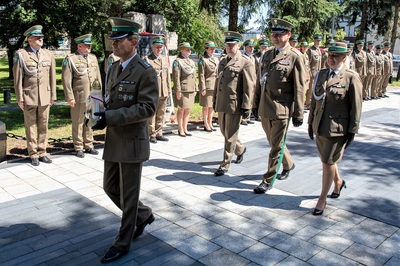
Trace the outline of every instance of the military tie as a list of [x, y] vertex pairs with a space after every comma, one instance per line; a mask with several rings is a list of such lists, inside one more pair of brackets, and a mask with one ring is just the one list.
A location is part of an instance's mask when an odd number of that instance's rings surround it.
[[118, 73], [117, 71], [117, 76], [119, 76], [123, 70], [123, 68], [122, 64], [119, 64]]
[[275, 53], [274, 58], [278, 55], [280, 51], [278, 50], [280, 49], [275, 49]]
[[331, 70], [331, 72], [329, 74], [328, 78], [328, 82], [332, 80], [335, 76], [335, 71]]
[[227, 58], [227, 63], [230, 63], [228, 62], [232, 59], [229, 55]]

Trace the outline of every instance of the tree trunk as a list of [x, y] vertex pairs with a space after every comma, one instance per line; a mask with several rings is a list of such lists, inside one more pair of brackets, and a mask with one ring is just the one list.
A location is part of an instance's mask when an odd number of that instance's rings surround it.
[[[397, 39], [397, 28], [399, 19], [400, 5], [400, 1], [397, 1], [397, 3], [395, 7], [394, 13], [394, 17], [392, 29], [390, 42], [392, 46], [390, 51], [393, 53], [393, 50], [395, 46], [395, 43]], [[398, 81], [400, 71], [398, 71], [397, 79]]]
[[229, 11], [229, 23], [228, 30], [233, 31], [238, 31], [238, 17], [239, 5], [239, 1], [237, 0], [230, 0]]
[[366, 29], [367, 15], [367, 10], [368, 0], [364, 0], [366, 1], [363, 1], [362, 8], [361, 19], [360, 28], [359, 39], [360, 39], [364, 40], [366, 37], [365, 33]]

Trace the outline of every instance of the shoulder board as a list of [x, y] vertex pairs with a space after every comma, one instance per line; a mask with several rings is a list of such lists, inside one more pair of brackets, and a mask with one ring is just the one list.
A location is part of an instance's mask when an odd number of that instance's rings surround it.
[[297, 48], [291, 47], [290, 50], [296, 54], [299, 55], [303, 54], [297, 49]]
[[351, 69], [346, 68], [345, 71], [353, 74], [357, 73], [357, 72]]
[[151, 66], [148, 62], [141, 59], [140, 58], [139, 63], [146, 69], [151, 68]]
[[247, 59], [245, 60], [250, 60], [250, 57], [244, 54], [241, 54], [243, 58]]

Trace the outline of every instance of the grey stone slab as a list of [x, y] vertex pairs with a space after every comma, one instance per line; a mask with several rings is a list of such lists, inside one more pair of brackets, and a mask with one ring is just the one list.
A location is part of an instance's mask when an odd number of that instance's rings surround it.
[[285, 266], [305, 266], [310, 265], [309, 263], [305, 262], [304, 261], [292, 256], [288, 256], [283, 260], [276, 264], [276, 265]]
[[399, 230], [399, 228], [382, 222], [371, 219], [368, 218], [360, 223], [360, 224], [355, 227], [358, 228], [364, 229], [370, 232], [375, 234], [379, 234], [384, 236], [389, 237], [398, 230]]
[[387, 237], [384, 236], [376, 233], [373, 233], [367, 230], [354, 227], [346, 232], [346, 234], [342, 236], [352, 241], [369, 247], [374, 249], [378, 247]]
[[169, 263], [183, 259], [181, 258], [184, 257], [190, 258], [186, 261], [192, 263], [195, 261], [186, 255], [185, 255], [181, 252], [175, 249], [172, 250], [172, 251], [159, 255], [156, 257], [143, 263], [140, 264], [143, 266], [149, 266], [160, 265], [164, 265], [167, 263]]
[[175, 248], [189, 256], [197, 260], [202, 257], [206, 256], [211, 253], [221, 248], [221, 247], [205, 239], [198, 236], [194, 236], [173, 245]]
[[216, 238], [212, 239], [212, 243], [213, 242], [222, 247], [233, 252], [238, 253], [244, 250], [257, 243], [255, 240], [233, 231], [230, 231]]
[[276, 231], [268, 235], [260, 240], [261, 242], [266, 244], [272, 247], [290, 238], [291, 237], [290, 235], [280, 231]]
[[377, 249], [380, 252], [389, 254], [395, 256], [399, 256], [400, 244], [400, 237], [398, 233], [396, 233], [400, 231], [398, 231], [390, 237], [381, 244]]
[[366, 217], [343, 210], [337, 209], [339, 210], [337, 210], [333, 212], [328, 215], [328, 218], [338, 221], [355, 225], [360, 223], [366, 219]]
[[82, 254], [79, 252], [73, 252], [71, 256], [71, 253], [68, 253], [63, 256], [58, 257], [52, 260], [46, 261], [47, 265], [67, 266], [72, 265], [79, 265], [84, 264], [88, 265], [87, 262], [91, 260], [97, 260], [99, 264], [101, 258], [98, 254], [94, 253]]
[[169, 245], [162, 241], [157, 240], [159, 241], [152, 242], [151, 244], [145, 245], [133, 251], [133, 253], [135, 260], [141, 264], [143, 264], [156, 258], [163, 255], [164, 254], [172, 252], [174, 249], [173, 247]]
[[307, 226], [302, 229], [296, 232], [293, 236], [302, 240], [304, 240], [306, 241], [313, 237], [317, 234], [321, 232], [321, 230], [316, 228], [312, 226]]
[[247, 259], [242, 257], [231, 251], [223, 248], [220, 249], [215, 251], [210, 254], [199, 259], [200, 262], [206, 265], [230, 265], [241, 266], [248, 265], [251, 261]]
[[306, 261], [317, 253], [322, 250], [319, 246], [315, 245], [294, 237], [292, 237], [280, 243], [273, 247], [287, 253], [300, 259], [304, 261]]
[[274, 265], [286, 258], [289, 255], [276, 249], [272, 248], [267, 245], [260, 243], [258, 243], [240, 253], [239, 254], [239, 255], [252, 261], [261, 265]]
[[388, 266], [396, 266], [400, 265], [400, 258], [394, 257], [393, 257], [383, 265]]
[[328, 233], [323, 231], [312, 238], [307, 242], [309, 242], [317, 245], [323, 248], [338, 254], [340, 254], [352, 245], [354, 242], [348, 239]]
[[173, 224], [166, 227], [152, 232], [152, 235], [169, 244], [172, 245], [194, 236], [194, 233], [191, 232], [179, 226]]
[[228, 228], [210, 221], [206, 220], [206, 221], [201, 222], [187, 228], [187, 230], [188, 230], [197, 235], [202, 237], [202, 238], [210, 240], [215, 238], [225, 233], [230, 231], [231, 229]]
[[274, 229], [267, 224], [269, 223], [260, 223], [256, 221], [251, 220], [246, 223], [242, 224], [240, 224], [232, 229], [240, 233], [256, 240], [258, 240], [270, 234], [276, 230]]
[[344, 265], [349, 266], [356, 266], [360, 264], [358, 262], [347, 258], [329, 251], [327, 250], [323, 250], [317, 254], [307, 261], [309, 263], [313, 265], [319, 266], [320, 265], [335, 265], [340, 266]]
[[350, 259], [356, 260], [358, 262], [365, 265], [382, 265], [391, 258], [391, 256], [387, 254], [378, 251], [370, 248], [366, 246], [355, 243], [342, 253], [341, 255], [346, 257]]
[[333, 234], [338, 236], [342, 236], [344, 234], [349, 230], [355, 226], [347, 223], [337, 222], [331, 226], [325, 230], [325, 231]]
[[23, 256], [32, 252], [33, 251], [32, 248], [27, 245], [23, 245], [21, 244], [17, 246], [19, 247], [18, 248], [10, 249], [10, 248], [5, 250], [3, 247], [1, 247], [0, 252], [0, 257], [2, 262], [7, 262], [15, 258], [17, 258], [21, 256]]

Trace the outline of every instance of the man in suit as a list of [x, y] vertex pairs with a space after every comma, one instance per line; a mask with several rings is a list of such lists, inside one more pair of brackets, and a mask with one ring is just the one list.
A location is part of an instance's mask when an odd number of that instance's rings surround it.
[[52, 53], [46, 49], [42, 49], [44, 36], [42, 32], [42, 25], [35, 25], [28, 29], [24, 34], [27, 38], [29, 45], [23, 49], [20, 49], [15, 53], [13, 70], [14, 78], [14, 86], [18, 105], [24, 113], [24, 120], [27, 143], [27, 149], [33, 166], [38, 166], [40, 162], [48, 163], [52, 162], [47, 153], [46, 148], [48, 140], [48, 123], [50, 107], [56, 99], [56, 72], [55, 59]]
[[387, 90], [387, 87], [389, 83], [389, 80], [392, 74], [393, 70], [393, 55], [390, 51], [391, 47], [391, 43], [389, 42], [385, 42], [384, 45], [384, 49], [382, 53], [384, 59], [384, 63], [382, 81], [382, 97], [390, 97], [386, 94]]
[[72, 121], [72, 135], [75, 152], [75, 155], [79, 158], [84, 158], [85, 156], [84, 152], [94, 155], [99, 153], [93, 146], [93, 133], [90, 127], [85, 122], [86, 102], [93, 88], [101, 90], [101, 76], [97, 59], [95, 55], [90, 53], [91, 49], [91, 38], [92, 34], [86, 34], [75, 39], [77, 46], [77, 51], [74, 53], [66, 56], [63, 62], [62, 71], [62, 82], [63, 84], [65, 97], [71, 108], [70, 112]]
[[171, 84], [169, 70], [169, 65], [168, 58], [162, 55], [161, 53], [164, 46], [164, 39], [160, 36], [156, 36], [151, 39], [151, 45], [152, 53], [144, 58], [156, 71], [158, 80], [159, 94], [158, 107], [156, 113], [149, 119], [148, 124], [150, 139], [150, 143], [157, 143], [157, 141], [168, 141], [168, 138], [164, 137], [162, 129], [164, 122], [164, 116], [166, 107], [166, 103], [168, 98], [171, 94]]
[[322, 67], [322, 52], [320, 48], [320, 44], [322, 39], [322, 35], [321, 34], [317, 34], [315, 35], [314, 36], [314, 44], [308, 49], [307, 53], [309, 57], [309, 61], [311, 74], [311, 78], [309, 83], [309, 87], [306, 90], [305, 109], [307, 109], [310, 107], [312, 94], [312, 87], [317, 73]]
[[255, 68], [250, 59], [246, 56], [239, 52], [240, 44], [242, 37], [238, 32], [229, 31], [225, 33], [225, 47], [227, 54], [220, 62], [218, 68], [218, 74], [213, 97], [214, 110], [218, 113], [218, 120], [221, 132], [225, 139], [223, 159], [214, 175], [221, 176], [225, 174], [229, 169], [233, 154], [237, 155], [235, 163], [238, 164], [242, 162], [246, 148], [241, 142], [238, 137], [241, 119], [249, 116], [256, 78]]
[[[303, 122], [304, 95], [308, 75], [301, 52], [290, 46], [288, 41], [291, 35], [291, 31], [294, 27], [290, 22], [280, 19], [272, 19], [272, 38], [275, 48], [267, 51], [264, 55], [262, 65], [267, 67], [261, 68], [262, 81], [256, 89], [254, 97], [254, 106], [253, 113], [260, 115], [262, 125], [270, 145], [270, 149], [267, 172], [263, 176], [263, 180], [253, 191], [258, 194], [263, 193], [272, 188], [273, 182], [275, 178], [282, 180], [287, 179], [290, 171], [294, 169], [295, 165], [287, 148], [284, 144], [284, 140], [288, 129], [290, 118], [293, 118], [293, 125], [297, 127], [301, 126]], [[283, 170], [281, 174], [278, 174], [279, 160], [280, 155], [283, 156]]]
[[357, 47], [356, 48], [353, 52], [353, 55], [355, 63], [355, 69], [356, 71], [359, 75], [363, 84], [367, 74], [367, 56], [365, 51], [363, 50], [364, 46], [364, 41], [362, 40], [357, 40], [356, 43]]
[[373, 41], [369, 41], [367, 42], [368, 48], [366, 52], [367, 58], [367, 60], [366, 77], [363, 84], [363, 100], [370, 100], [371, 98], [371, 85], [373, 80], [376, 76], [376, 61], [374, 49], [374, 43]]
[[108, 18], [112, 28], [112, 34], [108, 37], [112, 40], [113, 53], [121, 59], [113, 64], [108, 71], [108, 78], [105, 82], [106, 87], [105, 104], [107, 108], [105, 112], [94, 113], [102, 118], [94, 125], [91, 129], [103, 129], [107, 127], [103, 157], [104, 161], [104, 181], [103, 188], [114, 204], [122, 210], [121, 226], [119, 232], [112, 245], [101, 261], [105, 263], [116, 260], [123, 256], [129, 251], [132, 240], [142, 234], [145, 226], [153, 222], [154, 218], [151, 209], [140, 202], [139, 197], [142, 168], [143, 162], [149, 159], [150, 149], [147, 121], [156, 112], [159, 92], [156, 73], [149, 63], [139, 58], [137, 53], [138, 35], [141, 25], [131, 20], [120, 18]]

